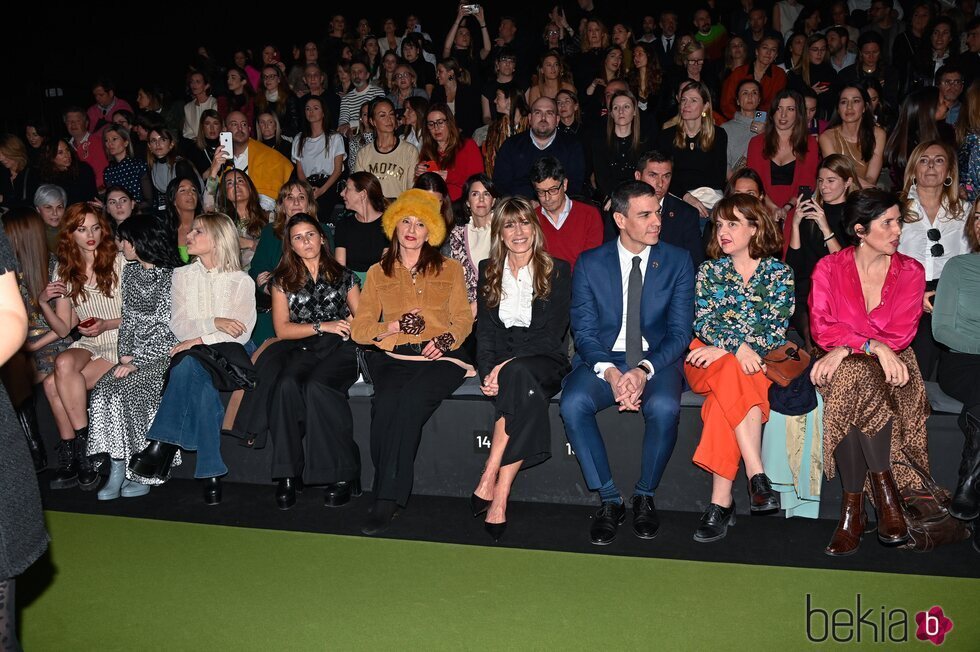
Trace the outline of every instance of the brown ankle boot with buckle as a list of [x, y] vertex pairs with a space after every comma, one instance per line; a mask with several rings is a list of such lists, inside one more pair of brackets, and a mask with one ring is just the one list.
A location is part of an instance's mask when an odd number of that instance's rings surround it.
[[901, 545], [909, 541], [909, 536], [902, 509], [902, 501], [890, 469], [882, 472], [869, 472], [869, 478], [875, 502], [878, 524], [877, 528], [879, 541], [884, 545], [893, 546]]
[[833, 556], [845, 556], [855, 553], [858, 549], [867, 521], [867, 516], [864, 512], [864, 492], [852, 493], [844, 491], [842, 499], [840, 519], [831, 541], [825, 549], [825, 554]]

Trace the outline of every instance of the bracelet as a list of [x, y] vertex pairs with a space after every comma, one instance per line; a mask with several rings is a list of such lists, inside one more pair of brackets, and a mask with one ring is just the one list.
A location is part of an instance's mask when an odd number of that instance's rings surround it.
[[863, 344], [862, 349], [865, 353], [866, 354], [870, 356], [874, 356], [870, 348], [871, 343], [871, 339], [869, 339]]
[[826, 243], [835, 238], [836, 236], [836, 235], [832, 233], [829, 237], [825, 238], [823, 242]]
[[484, 24], [479, 24], [479, 27], [482, 29], [486, 29], [486, 25]]

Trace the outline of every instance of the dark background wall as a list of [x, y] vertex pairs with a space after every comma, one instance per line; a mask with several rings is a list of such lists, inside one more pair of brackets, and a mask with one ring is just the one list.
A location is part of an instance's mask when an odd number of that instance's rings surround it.
[[[376, 33], [380, 33], [384, 16], [392, 15], [402, 22], [409, 11], [419, 14], [424, 29], [435, 37], [444, 35], [455, 16], [456, 1], [396, 2], [247, 2], [231, 0], [192, 3], [139, 0], [132, 2], [36, 2], [13, 0], [4, 7], [6, 19], [0, 37], [0, 55], [4, 64], [0, 73], [5, 100], [0, 103], [0, 130], [20, 133], [26, 116], [41, 114], [57, 125], [60, 110], [68, 104], [91, 105], [90, 83], [101, 74], [114, 78], [120, 95], [132, 103], [139, 84], [156, 82], [181, 99], [184, 93], [184, 74], [198, 46], [204, 44], [222, 64], [228, 61], [234, 48], [250, 47], [257, 56], [264, 42], [272, 41], [287, 58], [293, 42], [325, 37], [331, 14], [343, 12], [352, 31], [359, 17], [368, 16]], [[536, 39], [554, 0], [496, 0], [484, 3], [491, 34], [493, 38], [501, 15], [515, 15], [523, 29]], [[600, 8], [614, 15], [633, 18], [643, 12], [658, 13], [668, 2], [600, 2]], [[62, 97], [45, 97], [45, 90], [62, 88]], [[697, 2], [680, 5], [683, 13], [691, 14]], [[563, 0], [572, 12], [577, 0]]]

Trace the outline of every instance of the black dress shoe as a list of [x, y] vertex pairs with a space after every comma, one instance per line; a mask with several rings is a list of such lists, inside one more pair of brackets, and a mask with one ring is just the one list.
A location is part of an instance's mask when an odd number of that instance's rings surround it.
[[752, 514], [765, 514], [777, 512], [780, 508], [780, 501], [778, 493], [773, 490], [769, 479], [764, 473], [760, 473], [753, 476], [748, 483], [748, 492], [750, 500], [750, 510]]
[[155, 478], [163, 481], [168, 478], [173, 461], [178, 449], [176, 445], [153, 440], [144, 450], [132, 457], [129, 463], [129, 469], [135, 474], [147, 478]]
[[219, 505], [222, 499], [222, 489], [220, 477], [212, 477], [204, 480], [203, 497], [206, 505]]
[[701, 517], [700, 525], [693, 536], [695, 541], [705, 543], [720, 540], [726, 536], [728, 526], [736, 524], [734, 500], [731, 505], [726, 508], [711, 502]]
[[591, 542], [595, 545], [607, 545], [615, 539], [619, 527], [625, 520], [626, 512], [625, 503], [604, 502], [596, 513], [590, 531]]
[[481, 498], [474, 493], [472, 493], [470, 498], [472, 511], [474, 518], [486, 513], [492, 501]]
[[493, 538], [495, 542], [499, 542], [505, 531], [507, 526], [507, 521], [499, 523], [492, 523], [484, 522], [484, 530]]
[[371, 536], [379, 534], [387, 530], [390, 526], [393, 519], [398, 514], [398, 506], [396, 502], [391, 500], [378, 499], [372, 507], [364, 524], [361, 530], [363, 534]]
[[338, 507], [348, 504], [352, 496], [360, 496], [362, 492], [361, 487], [360, 479], [354, 479], [356, 480], [327, 484], [325, 490], [324, 504], [328, 507]]
[[287, 510], [295, 504], [297, 491], [302, 492], [302, 480], [299, 478], [280, 478], [276, 490], [276, 501], [277, 505], [280, 510]]
[[653, 496], [637, 495], [633, 495], [630, 500], [633, 514], [633, 519], [632, 528], [634, 533], [638, 538], [645, 539], [653, 539], [658, 534], [660, 526], [659, 518], [654, 503]]

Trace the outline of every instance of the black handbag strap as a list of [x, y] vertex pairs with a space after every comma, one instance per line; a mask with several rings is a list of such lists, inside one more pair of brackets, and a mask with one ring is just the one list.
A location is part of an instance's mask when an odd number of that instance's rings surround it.
[[798, 347], [787, 348], [787, 354], [781, 359], [777, 359], [773, 358], [768, 355], [763, 358], [764, 361], [770, 363], [776, 363], [776, 364], [792, 360], [796, 361], [805, 359], [804, 356], [809, 356], [806, 352]]

